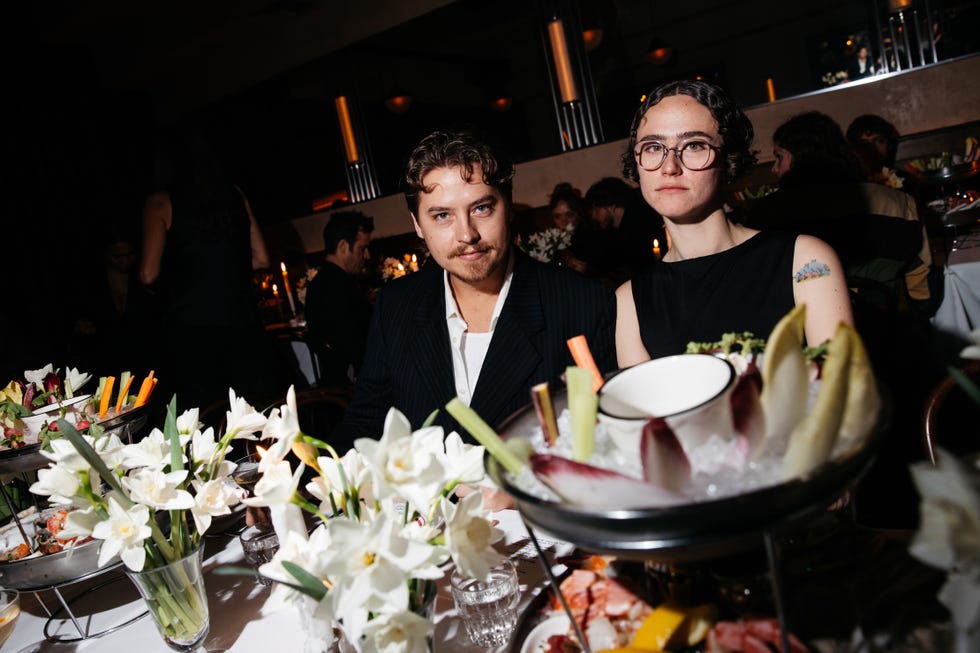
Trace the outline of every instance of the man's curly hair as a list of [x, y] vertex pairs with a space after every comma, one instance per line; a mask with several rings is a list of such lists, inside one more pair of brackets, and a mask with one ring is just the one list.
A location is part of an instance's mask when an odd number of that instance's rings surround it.
[[651, 91], [636, 111], [631, 125], [627, 148], [622, 158], [624, 177], [634, 182], [639, 182], [638, 164], [635, 157], [636, 135], [641, 122], [648, 110], [666, 97], [677, 95], [688, 95], [707, 108], [717, 123], [722, 141], [722, 154], [724, 162], [724, 180], [730, 183], [757, 161], [756, 152], [751, 149], [754, 133], [751, 122], [728, 94], [719, 87], [703, 81], [682, 80], [662, 84]]
[[423, 184], [423, 178], [434, 169], [446, 167], [459, 167], [466, 182], [472, 181], [476, 166], [480, 168], [483, 182], [499, 190], [509, 207], [511, 201], [514, 170], [513, 164], [496, 152], [494, 148], [470, 130], [438, 130], [423, 138], [409, 156], [402, 183], [408, 207], [413, 215], [417, 214], [420, 194], [433, 190]]

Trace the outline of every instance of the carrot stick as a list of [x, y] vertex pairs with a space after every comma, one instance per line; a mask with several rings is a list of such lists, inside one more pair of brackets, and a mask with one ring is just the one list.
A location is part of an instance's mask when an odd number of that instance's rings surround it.
[[100, 399], [100, 405], [98, 415], [100, 419], [105, 417], [110, 402], [115, 379], [114, 375], [107, 377], [104, 389]]
[[131, 374], [125, 381], [125, 382], [119, 393], [115, 409], [117, 413], [121, 412], [123, 407], [134, 377]]
[[567, 340], [567, 345], [577, 366], [585, 369], [591, 372], [592, 376], [592, 388], [593, 392], [597, 392], [604, 382], [602, 375], [597, 366], [592, 355], [586, 339], [584, 335], [579, 335]]
[[141, 385], [140, 391], [133, 407], [137, 407], [141, 406], [147, 402], [157, 380], [154, 376], [154, 372], [152, 369]]

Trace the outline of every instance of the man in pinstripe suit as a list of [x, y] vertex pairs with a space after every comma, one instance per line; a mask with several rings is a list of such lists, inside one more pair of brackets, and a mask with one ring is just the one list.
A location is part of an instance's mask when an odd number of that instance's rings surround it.
[[432, 257], [420, 272], [392, 281], [381, 291], [375, 304], [364, 362], [340, 432], [347, 437], [380, 437], [388, 408], [397, 407], [417, 429], [433, 410], [441, 410], [435, 423], [467, 435], [443, 409], [448, 400], [458, 395], [494, 427], [530, 401], [530, 386], [545, 381], [561, 389], [561, 375], [572, 362], [565, 340], [584, 333], [602, 372], [615, 368], [613, 295], [605, 286], [570, 270], [550, 267], [531, 260], [513, 246], [510, 230], [512, 165], [499, 158], [489, 145], [468, 131], [437, 131], [424, 138], [411, 154], [404, 178], [405, 194], [416, 232], [424, 239]]

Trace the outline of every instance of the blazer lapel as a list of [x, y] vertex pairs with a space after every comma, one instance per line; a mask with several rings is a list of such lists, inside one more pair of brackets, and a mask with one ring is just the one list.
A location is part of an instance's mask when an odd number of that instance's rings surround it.
[[507, 417], [514, 408], [515, 401], [518, 406], [530, 401], [530, 396], [515, 397], [536, 380], [531, 378], [543, 360], [533, 336], [544, 329], [545, 323], [539, 292], [538, 278], [534, 265], [530, 265], [518, 258], [509, 292], [494, 332], [471, 403], [472, 408], [493, 426]]
[[429, 264], [434, 268], [427, 283], [428, 289], [416, 310], [413, 319], [413, 335], [406, 340], [411, 353], [405, 359], [413, 362], [417, 367], [422, 386], [417, 394], [421, 403], [427, 404], [421, 409], [428, 410], [443, 407], [437, 404], [443, 397], [455, 395], [452, 357], [449, 345], [448, 329], [446, 324], [443, 279], [443, 270], [434, 264]]

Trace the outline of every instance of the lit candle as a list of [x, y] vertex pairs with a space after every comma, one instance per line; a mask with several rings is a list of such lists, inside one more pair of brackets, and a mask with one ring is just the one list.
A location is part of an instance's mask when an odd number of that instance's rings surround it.
[[291, 313], [295, 316], [296, 310], [288, 278], [288, 274], [284, 261], [280, 265], [282, 273], [284, 286], [284, 291], [288, 299]]
[[418, 270], [417, 256], [416, 254], [412, 254], [410, 267], [412, 272], [417, 272]]
[[766, 82], [767, 90], [768, 101], [773, 103], [776, 99], [776, 93], [773, 78], [767, 78]]
[[661, 254], [661, 250], [660, 248], [658, 239], [654, 238], [653, 241], [653, 251], [654, 255], [658, 258], [660, 258]]
[[276, 299], [278, 299], [279, 295], [278, 288], [277, 284], [273, 283], [272, 286], [273, 294]]

